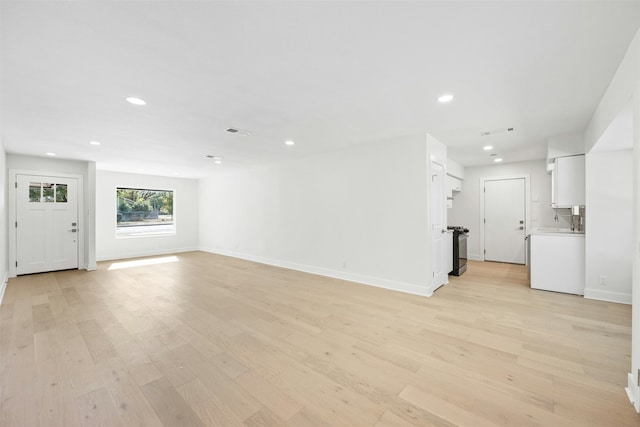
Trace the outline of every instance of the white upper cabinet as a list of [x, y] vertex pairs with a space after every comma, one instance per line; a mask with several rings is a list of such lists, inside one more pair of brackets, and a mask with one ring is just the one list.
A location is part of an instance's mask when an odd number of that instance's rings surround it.
[[553, 204], [557, 207], [585, 206], [585, 155], [575, 155], [577, 156], [558, 157], [555, 161], [555, 166], [552, 175], [552, 182]]
[[451, 199], [453, 196], [454, 192], [460, 192], [462, 189], [462, 180], [459, 179], [449, 175], [447, 175], [446, 184], [447, 198]]

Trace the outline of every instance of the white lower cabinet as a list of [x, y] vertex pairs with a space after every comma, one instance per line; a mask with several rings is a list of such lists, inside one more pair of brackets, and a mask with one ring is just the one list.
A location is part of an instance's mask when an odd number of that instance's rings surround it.
[[530, 235], [530, 272], [531, 288], [580, 295], [584, 295], [585, 279], [585, 241], [584, 234], [578, 234], [564, 233], [560, 234], [542, 233]]

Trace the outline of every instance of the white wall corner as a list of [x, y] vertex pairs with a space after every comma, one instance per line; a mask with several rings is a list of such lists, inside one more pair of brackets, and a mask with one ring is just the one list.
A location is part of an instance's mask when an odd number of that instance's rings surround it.
[[629, 372], [628, 377], [628, 385], [625, 390], [630, 401], [634, 407], [636, 411], [640, 413], [640, 388], [635, 383], [633, 374]]
[[623, 293], [607, 291], [592, 289], [585, 288], [584, 293], [584, 298], [589, 299], [611, 302], [618, 303], [627, 304], [632, 305], [632, 295], [627, 293]]
[[421, 285], [391, 280], [327, 268], [295, 263], [238, 252], [206, 247], [202, 247], [198, 250], [205, 252], [242, 259], [259, 263], [323, 276], [391, 290], [422, 296], [431, 296], [434, 290], [426, 285]]
[[0, 285], [0, 306], [2, 303], [3, 297], [8, 283], [9, 275], [9, 271], [5, 272], [3, 277], [2, 282]]

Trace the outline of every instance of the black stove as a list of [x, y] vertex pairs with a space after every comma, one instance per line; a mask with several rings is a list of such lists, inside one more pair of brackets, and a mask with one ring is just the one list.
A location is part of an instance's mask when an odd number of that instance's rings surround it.
[[462, 226], [449, 226], [446, 229], [453, 230], [453, 269], [449, 274], [460, 276], [467, 270], [467, 240], [469, 229]]
[[461, 226], [448, 226], [447, 229], [449, 230], [453, 230], [455, 234], [456, 233], [462, 233], [467, 234], [469, 231], [469, 229], [465, 227]]

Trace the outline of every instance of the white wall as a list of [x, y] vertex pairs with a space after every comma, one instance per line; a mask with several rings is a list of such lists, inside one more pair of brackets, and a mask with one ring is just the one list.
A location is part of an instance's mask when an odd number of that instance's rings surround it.
[[[8, 260], [9, 253], [8, 236], [8, 211], [7, 180], [6, 155], [2, 138], [2, 118], [0, 114], [0, 282], [0, 302], [1, 304], [9, 275]], [[2, 92], [0, 87], [0, 93]]]
[[[634, 253], [632, 271], [632, 347], [631, 368], [628, 378], [628, 385], [626, 389], [629, 396], [630, 400], [634, 405], [636, 411], [640, 412], [640, 381], [638, 377], [640, 374], [640, 79], [637, 74], [633, 92], [633, 116], [634, 130], [633, 153], [633, 213], [634, 221], [633, 243]], [[635, 50], [640, 53], [640, 31], [635, 39]]]
[[[480, 235], [482, 194], [480, 190], [480, 182], [482, 178], [508, 177], [529, 175], [531, 200], [529, 229], [535, 227], [570, 227], [570, 221], [568, 217], [559, 216], [560, 222], [554, 222], [555, 211], [550, 207], [551, 201], [551, 177], [546, 171], [546, 160], [541, 160], [511, 163], [496, 165], [468, 167], [464, 168], [464, 179], [461, 192], [454, 195], [453, 207], [448, 210], [448, 224], [455, 226], [465, 226], [470, 229], [468, 241], [468, 255], [470, 259], [482, 260]], [[568, 215], [569, 209], [558, 209], [559, 215]]]
[[585, 141], [583, 132], [576, 132], [553, 136], [548, 139], [547, 152], [547, 163], [554, 159], [561, 157], [579, 155], [585, 153], [584, 141]]
[[465, 169], [462, 165], [451, 159], [447, 159], [447, 174], [460, 179], [464, 181], [464, 169]]
[[[91, 162], [59, 159], [21, 155], [8, 153], [6, 157], [6, 168], [10, 170], [31, 171], [80, 175], [83, 177], [83, 190], [84, 212], [80, 219], [80, 225], [84, 227], [82, 231], [83, 235], [83, 263], [79, 268], [95, 269], [95, 254], [93, 250], [93, 239], [95, 227], [95, 213], [92, 203], [95, 191], [95, 181], [94, 177], [95, 163]], [[9, 269], [15, 273], [11, 266], [12, 262], [15, 258], [15, 246], [9, 243], [9, 256], [10, 260]], [[9, 217], [15, 214], [15, 200], [8, 200]]]
[[315, 273], [424, 295], [428, 293], [430, 274], [427, 221], [427, 157], [425, 136], [417, 136], [367, 143], [352, 148], [285, 163], [233, 171], [222, 171], [200, 182], [200, 247], [204, 250]]
[[[96, 235], [96, 256], [98, 260], [106, 260], [198, 250], [198, 225], [199, 221], [198, 180], [122, 173], [98, 170], [96, 174], [96, 216], [97, 220]], [[116, 238], [116, 187], [157, 189], [174, 191], [174, 214], [176, 226], [176, 235], [171, 235]]]
[[[588, 153], [618, 114], [632, 101], [634, 106], [633, 119], [634, 124], [633, 159], [633, 244], [632, 303], [633, 307], [632, 320], [632, 345], [631, 368], [628, 378], [627, 393], [636, 410], [640, 412], [640, 388], [638, 382], [638, 376], [640, 372], [640, 31], [638, 31], [616, 73], [593, 115], [585, 132], [585, 152]], [[587, 219], [587, 234], [591, 225]], [[587, 206], [587, 218], [589, 214]]]
[[[633, 249], [633, 158], [631, 150], [620, 151], [591, 153], [586, 155], [586, 200], [588, 223], [586, 234], [586, 251], [585, 297], [631, 304]], [[600, 285], [600, 275], [606, 276], [607, 285]]]
[[9, 268], [8, 253], [9, 249], [7, 232], [8, 228], [8, 213], [7, 178], [6, 155], [1, 137], [0, 138], [0, 243], [0, 303], [3, 297], [9, 275]]

